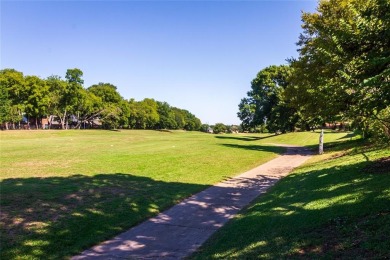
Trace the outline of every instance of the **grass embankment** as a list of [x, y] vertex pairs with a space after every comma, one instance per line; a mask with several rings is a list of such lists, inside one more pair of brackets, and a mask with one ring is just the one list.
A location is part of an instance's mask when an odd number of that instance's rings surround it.
[[[111, 237], [195, 193], [227, 177], [239, 174], [277, 156], [283, 149], [266, 143], [315, 144], [318, 140], [318, 133], [300, 133], [277, 136], [264, 134], [260, 135], [214, 135], [184, 132], [130, 131], [46, 131], [8, 131], [0, 132], [1, 232], [1, 259], [32, 259], [36, 258], [53, 259], [64, 258]], [[328, 133], [326, 140], [333, 141], [343, 137], [346, 133]]]
[[360, 141], [353, 141], [345, 144], [333, 144], [328, 147], [332, 150], [321, 156], [316, 156], [303, 166], [299, 168], [276, 184], [268, 193], [260, 197], [218, 232], [191, 258], [196, 259], [287, 259], [299, 258], [310, 259], [324, 258], [329, 259], [385, 259], [390, 257], [390, 147], [367, 147]]

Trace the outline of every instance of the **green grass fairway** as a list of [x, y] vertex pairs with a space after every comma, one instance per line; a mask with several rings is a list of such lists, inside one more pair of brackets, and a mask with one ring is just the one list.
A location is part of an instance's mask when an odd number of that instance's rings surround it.
[[[319, 133], [299, 133], [276, 136], [266, 134], [214, 135], [196, 132], [124, 131], [75, 130], [61, 131], [45, 130], [47, 131], [0, 131], [0, 155], [1, 171], [0, 176], [1, 194], [1, 259], [58, 259], [65, 258], [119, 233], [169, 207], [187, 197], [227, 177], [236, 175], [272, 159], [284, 150], [279, 147], [274, 147], [273, 143], [284, 143], [313, 145], [318, 142]], [[328, 132], [325, 139], [329, 142], [344, 140], [347, 134]]]
[[298, 168], [291, 174], [279, 182], [265, 195], [259, 198], [234, 219], [216, 233], [191, 259], [388, 259], [390, 255], [390, 148], [364, 147], [360, 141], [353, 141], [348, 144], [332, 145], [333, 152], [315, 157], [308, 163]]

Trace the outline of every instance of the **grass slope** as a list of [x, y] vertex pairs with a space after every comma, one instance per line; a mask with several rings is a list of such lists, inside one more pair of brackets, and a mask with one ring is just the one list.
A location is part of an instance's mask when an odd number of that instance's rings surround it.
[[390, 151], [389, 147], [385, 148], [365, 147], [358, 140], [343, 145], [331, 144], [333, 151], [324, 155], [314, 157], [310, 162], [299, 168], [276, 184], [269, 192], [255, 201], [237, 217], [220, 230], [195, 254], [190, 258], [195, 259], [225, 259], [229, 258], [238, 259], [292, 259], [296, 258], [313, 259], [323, 258], [328, 259], [368, 259], [384, 259], [390, 257]]
[[[171, 206], [181, 200], [227, 177], [239, 174], [277, 156], [283, 149], [272, 145], [272, 143], [315, 144], [318, 140], [318, 133], [300, 133], [276, 136], [264, 134], [258, 135], [212, 135], [194, 132], [122, 131], [4, 131], [0, 132], [0, 152], [1, 237], [1, 259], [57, 259], [69, 256], [117, 234]], [[346, 133], [330, 133], [326, 135], [328, 141], [342, 140]]]

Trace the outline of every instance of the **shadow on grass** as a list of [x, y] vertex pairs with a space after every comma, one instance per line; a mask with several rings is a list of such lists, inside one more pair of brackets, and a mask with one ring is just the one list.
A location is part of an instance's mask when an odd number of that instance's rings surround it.
[[92, 176], [76, 175], [65, 177], [31, 178], [6, 179], [1, 182], [1, 259], [14, 259], [18, 257], [24, 257], [30, 259], [61, 259], [79, 252], [86, 248], [111, 237], [172, 205], [194, 193], [207, 188], [202, 185], [155, 181], [149, 178], [120, 173], [114, 174], [100, 174]]
[[390, 168], [385, 175], [372, 174], [362, 170], [371, 163], [363, 160], [349, 165], [327, 167], [324, 163], [321, 168], [303, 168], [302, 173], [289, 175], [283, 179], [264, 196], [259, 198], [244, 212], [240, 218], [233, 219], [210, 240], [206, 244], [192, 259], [256, 259], [260, 258], [271, 259], [300, 258], [311, 259], [326, 258], [330, 259], [337, 258], [386, 258], [390, 256], [390, 250], [388, 242], [390, 235]]
[[359, 135], [353, 132], [349, 132], [351, 133], [347, 133], [345, 136], [338, 138], [339, 140], [342, 139], [349, 139], [357, 136]]
[[276, 136], [275, 135], [271, 135], [262, 137], [250, 136], [225, 136], [217, 135], [219, 136], [215, 136], [215, 138], [220, 139], [228, 139], [232, 140], [247, 141], [255, 141], [264, 139], [272, 137]]
[[[231, 144], [219, 144], [226, 147], [233, 148], [248, 150], [255, 151], [270, 152], [280, 154], [284, 153], [286, 150], [286, 148], [279, 146], [261, 145], [249, 145]], [[298, 149], [296, 154], [300, 154], [299, 153]]]

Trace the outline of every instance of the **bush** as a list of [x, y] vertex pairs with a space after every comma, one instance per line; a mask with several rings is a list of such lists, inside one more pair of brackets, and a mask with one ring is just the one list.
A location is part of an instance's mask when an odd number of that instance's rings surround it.
[[215, 124], [215, 125], [213, 129], [214, 134], [223, 133], [225, 133], [227, 129], [227, 128], [224, 124], [220, 123], [219, 123]]

